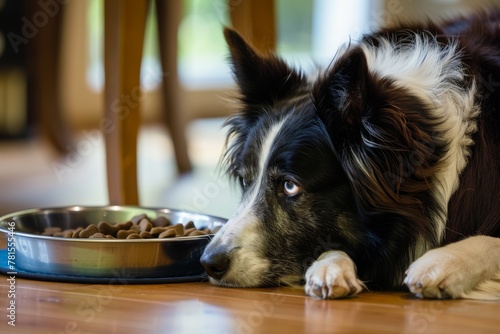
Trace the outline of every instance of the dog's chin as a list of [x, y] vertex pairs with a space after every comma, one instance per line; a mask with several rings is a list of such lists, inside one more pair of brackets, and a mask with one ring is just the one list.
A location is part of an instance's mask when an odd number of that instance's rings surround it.
[[260, 279], [258, 280], [254, 280], [246, 278], [236, 279], [228, 278], [216, 279], [209, 276], [209, 282], [212, 284], [225, 287], [234, 288], [244, 288], [265, 287], [270, 286], [277, 285], [279, 281], [274, 282], [274, 280], [264, 280]]
[[212, 277], [209, 277], [209, 282], [214, 285], [231, 288], [246, 288], [265, 287], [282, 286], [286, 286], [300, 288], [304, 286], [303, 276], [297, 275], [286, 275], [279, 277], [262, 277], [258, 279], [250, 279], [247, 277], [237, 278], [227, 277], [229, 278], [216, 279]]
[[243, 280], [221, 279], [217, 279], [210, 277], [209, 278], [209, 282], [214, 285], [231, 288], [247, 288], [258, 287], [265, 286], [259, 282], [252, 282], [247, 280]]
[[264, 268], [253, 268], [254, 270], [247, 268], [247, 270], [229, 270], [223, 277], [219, 278], [209, 277], [210, 283], [220, 286], [234, 288], [247, 288], [264, 287], [277, 286], [280, 282], [280, 278], [266, 270], [261, 270]]

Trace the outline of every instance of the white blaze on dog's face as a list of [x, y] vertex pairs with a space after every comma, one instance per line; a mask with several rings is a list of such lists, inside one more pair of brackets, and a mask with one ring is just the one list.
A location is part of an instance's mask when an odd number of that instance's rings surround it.
[[[258, 168], [257, 173], [250, 186], [245, 183], [249, 181], [243, 181], [243, 187], [248, 187], [243, 199], [239, 207], [234, 215], [223, 228], [221, 228], [212, 241], [212, 244], [224, 248], [226, 252], [231, 253], [231, 266], [224, 278], [225, 285], [248, 286], [257, 285], [261, 283], [261, 279], [270, 268], [270, 261], [265, 257], [264, 248], [262, 235], [263, 231], [260, 218], [256, 214], [259, 207], [259, 202], [264, 201], [265, 184], [267, 176], [267, 166], [269, 155], [271, 151], [273, 143], [283, 124], [283, 121], [272, 126], [262, 139], [262, 144], [259, 151], [256, 155], [258, 162], [257, 164]], [[245, 275], [240, 274], [244, 271]]]

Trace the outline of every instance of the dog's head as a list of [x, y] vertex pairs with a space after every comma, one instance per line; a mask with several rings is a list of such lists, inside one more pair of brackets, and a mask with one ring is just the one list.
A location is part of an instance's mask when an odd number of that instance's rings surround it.
[[222, 285], [247, 287], [279, 283], [283, 279], [302, 276], [308, 265], [324, 251], [356, 243], [357, 236], [353, 231], [355, 206], [347, 178], [339, 162], [326, 127], [317, 110], [318, 101], [314, 101], [311, 85], [302, 74], [288, 67], [284, 61], [273, 55], [264, 57], [251, 48], [236, 32], [226, 29], [225, 36], [230, 48], [234, 74], [241, 91], [242, 111], [227, 121], [229, 132], [225, 160], [228, 173], [242, 185], [242, 201], [235, 214], [217, 234], [207, 247], [201, 260], [213, 283]]

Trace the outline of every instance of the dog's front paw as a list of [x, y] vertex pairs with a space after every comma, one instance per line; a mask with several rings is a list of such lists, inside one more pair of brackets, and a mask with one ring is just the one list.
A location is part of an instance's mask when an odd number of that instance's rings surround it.
[[467, 265], [467, 261], [454, 254], [450, 254], [444, 247], [429, 251], [411, 265], [406, 273], [405, 283], [413, 294], [420, 298], [436, 298], [440, 299], [453, 298], [458, 298], [470, 287], [468, 281], [464, 276], [463, 270]]
[[330, 251], [322, 254], [311, 266], [306, 272], [305, 276], [306, 280], [305, 291], [307, 295], [318, 297], [325, 299], [334, 298], [340, 298], [355, 295], [363, 290], [364, 285], [361, 281], [357, 279], [355, 267], [353, 262], [346, 253], [339, 251]]
[[471, 238], [436, 249], [430, 250], [412, 264], [406, 272], [407, 276], [404, 282], [413, 294], [420, 298], [437, 298], [441, 299], [454, 298], [485, 298], [482, 294], [484, 285], [494, 278], [498, 273], [499, 262], [498, 258], [499, 240], [494, 238], [480, 236]]

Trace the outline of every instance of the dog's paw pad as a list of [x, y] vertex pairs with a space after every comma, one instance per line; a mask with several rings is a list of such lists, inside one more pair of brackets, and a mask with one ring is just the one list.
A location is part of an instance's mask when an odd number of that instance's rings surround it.
[[324, 299], [335, 298], [340, 298], [350, 296], [358, 293], [363, 290], [363, 283], [357, 279], [354, 266], [351, 259], [344, 253], [340, 254], [334, 253], [318, 260], [306, 271], [306, 282], [305, 291], [307, 295]]

